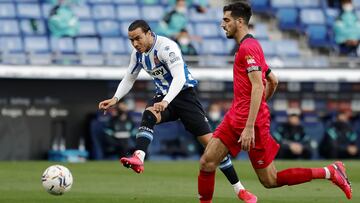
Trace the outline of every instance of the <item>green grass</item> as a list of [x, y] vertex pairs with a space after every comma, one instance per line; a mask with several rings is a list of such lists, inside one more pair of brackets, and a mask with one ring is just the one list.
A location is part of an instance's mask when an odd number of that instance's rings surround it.
[[[41, 185], [40, 178], [44, 169], [50, 165], [55, 164], [51, 162], [0, 162], [0, 203], [47, 203], [51, 202], [86, 203], [197, 203], [197, 184], [198, 162], [146, 162], [145, 173], [139, 175], [122, 167], [116, 160], [114, 162], [89, 162], [82, 164], [64, 164], [72, 171], [74, 178], [74, 185], [70, 192], [62, 196], [53, 196], [45, 192]], [[328, 181], [316, 180], [302, 185], [290, 187], [286, 186], [276, 189], [265, 189], [259, 182], [248, 161], [235, 162], [236, 168], [244, 185], [259, 197], [259, 202], [270, 203], [302, 203], [306, 202], [317, 203], [332, 203], [347, 202], [343, 193]], [[214, 197], [214, 203], [231, 203], [240, 202], [236, 199], [232, 188], [219, 171], [216, 178], [216, 187]], [[360, 202], [360, 195], [356, 193], [360, 185], [360, 161], [346, 161], [347, 171], [352, 183], [354, 193], [352, 202]], [[321, 167], [331, 162], [295, 162], [277, 162], [278, 171], [289, 167]]]

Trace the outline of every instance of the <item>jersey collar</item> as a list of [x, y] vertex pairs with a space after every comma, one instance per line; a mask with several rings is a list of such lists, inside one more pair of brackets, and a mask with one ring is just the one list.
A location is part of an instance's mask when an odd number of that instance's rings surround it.
[[157, 36], [153, 31], [152, 33], [153, 38], [154, 36], [154, 41], [152, 45], [152, 46], [149, 51], [144, 54], [148, 55], [150, 52], [151, 54], [151, 52], [153, 49], [157, 41]]
[[249, 38], [254, 38], [253, 35], [249, 34], [247, 34], [241, 39], [240, 44], [245, 40]]

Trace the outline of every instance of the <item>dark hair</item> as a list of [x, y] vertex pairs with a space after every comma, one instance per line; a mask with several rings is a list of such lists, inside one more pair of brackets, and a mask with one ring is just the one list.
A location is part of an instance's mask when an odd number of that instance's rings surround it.
[[145, 31], [145, 33], [149, 31], [151, 31], [151, 29], [147, 22], [143, 20], [134, 20], [136, 21], [132, 22], [128, 28], [128, 31], [133, 31], [138, 28], [141, 28], [144, 33]]
[[231, 11], [231, 16], [236, 19], [238, 18], [242, 18], [245, 22], [247, 24], [249, 24], [249, 21], [252, 15], [252, 12], [250, 4], [245, 1], [243, 1], [235, 3], [225, 6], [224, 5], [223, 12], [230, 11]]

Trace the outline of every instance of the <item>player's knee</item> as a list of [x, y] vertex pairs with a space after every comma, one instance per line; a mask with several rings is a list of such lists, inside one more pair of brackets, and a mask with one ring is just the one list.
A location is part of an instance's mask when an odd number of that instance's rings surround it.
[[200, 160], [200, 169], [204, 171], [215, 171], [217, 167], [217, 165], [215, 161], [211, 161], [207, 156], [203, 155]]
[[277, 187], [277, 183], [276, 179], [272, 178], [267, 178], [261, 179], [261, 178], [259, 179], [261, 183], [265, 188], [269, 189]]
[[157, 122], [157, 118], [156, 115], [154, 115], [152, 111], [146, 109], [143, 114], [141, 123], [141, 127], [139, 128], [144, 128], [144, 130], [151, 131], [152, 131]]

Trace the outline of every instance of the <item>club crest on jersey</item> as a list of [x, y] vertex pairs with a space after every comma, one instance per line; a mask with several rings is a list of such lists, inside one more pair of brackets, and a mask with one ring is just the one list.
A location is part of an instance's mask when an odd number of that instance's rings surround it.
[[154, 62], [156, 67], [160, 66], [161, 64], [161, 63], [157, 56], [155, 54], [154, 58]]
[[245, 58], [245, 59], [249, 65], [251, 64], [255, 64], [256, 63], [254, 57], [250, 55], [246, 55]]

